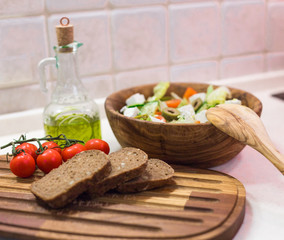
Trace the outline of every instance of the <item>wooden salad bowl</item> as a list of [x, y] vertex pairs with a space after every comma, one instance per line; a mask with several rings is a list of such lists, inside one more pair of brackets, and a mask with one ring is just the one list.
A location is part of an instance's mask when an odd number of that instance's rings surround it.
[[[125, 100], [132, 95], [136, 93], [144, 94], [146, 98], [153, 95], [153, 89], [156, 84], [150, 84], [124, 89], [114, 93], [107, 97], [105, 104], [105, 108], [108, 120], [115, 136], [122, 147], [130, 146], [139, 148], [143, 150], [152, 158], [158, 158], [170, 163], [187, 165], [205, 168], [216, 166], [224, 163], [230, 160], [234, 157], [243, 149], [245, 145], [219, 130], [212, 123], [191, 124], [161, 123], [151, 122], [123, 116], [119, 111], [125, 104]], [[250, 93], [245, 91], [229, 87], [233, 98], [237, 98], [242, 101], [242, 104], [248, 106], [260, 116], [262, 109], [262, 104], [260, 100]], [[183, 95], [187, 87], [192, 87], [198, 92], [206, 92], [208, 84], [192, 83], [171, 83], [166, 95], [170, 95], [170, 92], [174, 92], [180, 96]]]

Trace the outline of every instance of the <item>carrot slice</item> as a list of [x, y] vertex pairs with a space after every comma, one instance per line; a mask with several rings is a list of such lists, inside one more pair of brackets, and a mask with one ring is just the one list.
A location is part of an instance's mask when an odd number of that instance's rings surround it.
[[197, 93], [193, 88], [189, 87], [188, 87], [185, 92], [183, 96], [183, 98], [189, 99], [188, 98]]
[[172, 99], [164, 102], [166, 103], [168, 107], [177, 108], [181, 102], [181, 99]]

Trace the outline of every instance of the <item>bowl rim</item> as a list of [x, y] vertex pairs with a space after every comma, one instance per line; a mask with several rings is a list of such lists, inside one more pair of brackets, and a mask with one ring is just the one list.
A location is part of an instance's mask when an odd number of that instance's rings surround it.
[[[153, 87], [158, 84], [157, 83], [153, 83], [149, 84], [139, 85], [135, 86], [126, 88], [116, 91], [111, 94], [106, 98], [104, 106], [106, 113], [111, 112], [112, 114], [121, 118], [128, 119], [126, 120], [136, 122], [140, 124], [146, 123], [145, 124], [176, 126], [182, 127], [185, 126], [197, 127], [202, 126], [212, 126], [214, 125], [210, 122], [202, 123], [195, 124], [197, 123], [169, 123], [157, 122], [142, 120], [131, 117], [125, 116], [118, 111], [120, 110], [115, 110], [112, 103], [111, 102], [111, 98], [119, 93], [124, 92], [130, 91], [131, 89], [145, 87]], [[207, 83], [189, 82], [170, 82], [170, 85], [202, 85], [207, 86], [211, 85], [215, 88], [216, 87], [224, 86], [230, 89], [231, 90], [236, 90], [250, 95], [258, 101], [260, 106], [259, 111], [259, 116], [261, 115], [262, 109], [262, 103], [256, 96], [251, 93], [244, 90], [228, 86], [229, 85], [219, 85]]]

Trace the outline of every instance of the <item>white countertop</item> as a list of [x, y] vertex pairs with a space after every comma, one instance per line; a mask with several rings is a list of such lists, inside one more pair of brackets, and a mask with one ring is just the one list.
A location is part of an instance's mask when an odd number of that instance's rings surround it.
[[[284, 238], [284, 177], [268, 160], [255, 150], [247, 146], [242, 152], [229, 162], [212, 169], [226, 173], [238, 179], [245, 186], [246, 192], [246, 212], [244, 221], [234, 240], [266, 240], [268, 239], [279, 240]], [[280, 152], [284, 154], [284, 101], [270, 96], [273, 93], [284, 92], [284, 72], [278, 72], [260, 75], [214, 82], [214, 84], [225, 85], [230, 86], [249, 91], [261, 100], [263, 104], [263, 110], [261, 118], [273, 143]], [[0, 116], [0, 146], [18, 138], [21, 134], [26, 133], [27, 137], [43, 137], [44, 133], [42, 127], [41, 118], [42, 108], [29, 111], [10, 114]], [[102, 99], [96, 101], [100, 105], [102, 132], [102, 138], [108, 142], [112, 151], [118, 150], [120, 146], [112, 132], [105, 115], [103, 106], [104, 100]], [[8, 149], [0, 150], [0, 154], [5, 154], [11, 149], [7, 148]]]
[[[213, 168], [215, 170], [226, 173], [238, 179], [245, 186], [246, 192], [246, 212], [244, 221], [234, 240], [265, 240], [269, 239], [278, 240], [284, 240], [284, 176], [263, 156], [255, 150], [247, 145], [242, 152], [229, 162], [220, 166]], [[284, 155], [284, 100], [274, 99], [271, 95], [270, 90], [265, 90], [254, 93], [263, 103], [263, 110], [261, 118], [272, 141], [280, 152]], [[284, 77], [282, 85], [284, 87]], [[282, 92], [284, 90], [282, 86]]]

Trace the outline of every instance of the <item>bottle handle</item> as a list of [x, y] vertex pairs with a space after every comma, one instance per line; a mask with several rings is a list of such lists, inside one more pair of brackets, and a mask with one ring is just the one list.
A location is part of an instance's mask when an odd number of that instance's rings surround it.
[[45, 69], [46, 65], [51, 64], [56, 64], [56, 58], [54, 57], [50, 57], [48, 58], [42, 59], [38, 64], [39, 75], [40, 79], [40, 88], [42, 92], [46, 92], [49, 90], [46, 87], [46, 78]]

